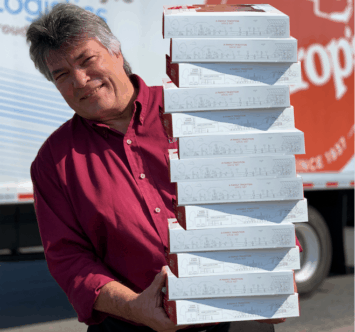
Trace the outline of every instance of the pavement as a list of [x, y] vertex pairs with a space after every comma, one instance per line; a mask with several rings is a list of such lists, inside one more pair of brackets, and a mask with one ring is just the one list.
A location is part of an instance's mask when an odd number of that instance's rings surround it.
[[328, 277], [320, 287], [310, 296], [300, 296], [300, 317], [294, 318], [288, 318], [285, 323], [276, 325], [275, 332], [347, 332], [354, 331], [354, 275], [344, 275], [340, 276]]
[[67, 319], [50, 322], [46, 323], [27, 325], [20, 327], [4, 329], [0, 329], [0, 331], [13, 332], [87, 332], [87, 327], [84, 323], [79, 323], [75, 317], [74, 319]]

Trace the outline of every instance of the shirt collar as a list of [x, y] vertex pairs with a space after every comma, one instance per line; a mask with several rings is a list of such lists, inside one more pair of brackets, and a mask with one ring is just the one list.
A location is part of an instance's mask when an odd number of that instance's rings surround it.
[[[135, 106], [133, 116], [138, 120], [141, 125], [143, 125], [145, 116], [147, 111], [149, 99], [149, 87], [145, 83], [138, 75], [133, 74], [129, 77], [134, 87], [138, 92], [137, 96], [134, 102]], [[106, 137], [109, 126], [105, 124], [99, 122], [95, 120], [91, 120], [83, 118], [90, 127], [94, 128], [97, 132]]]
[[[143, 125], [145, 116], [147, 111], [149, 100], [149, 88], [141, 78], [137, 75], [134, 74], [130, 76], [130, 79], [135, 88], [137, 89], [138, 93], [135, 102], [136, 107], [135, 108], [136, 112], [140, 113], [136, 115], [132, 115], [135, 116], [139, 119], [140, 124]], [[140, 105], [140, 107], [137, 106]]]

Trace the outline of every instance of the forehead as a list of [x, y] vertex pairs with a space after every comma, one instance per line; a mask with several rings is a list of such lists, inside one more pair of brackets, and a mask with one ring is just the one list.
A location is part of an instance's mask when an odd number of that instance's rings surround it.
[[46, 63], [50, 69], [55, 67], [64, 63], [71, 63], [77, 61], [81, 57], [89, 53], [97, 53], [107, 51], [105, 47], [101, 43], [95, 39], [86, 39], [88, 40], [81, 41], [71, 44], [66, 43], [62, 45], [59, 49], [55, 50], [50, 50], [46, 58]]

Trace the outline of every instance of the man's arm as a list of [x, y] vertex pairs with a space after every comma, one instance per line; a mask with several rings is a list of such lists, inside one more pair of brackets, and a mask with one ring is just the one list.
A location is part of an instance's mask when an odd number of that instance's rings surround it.
[[94, 305], [94, 309], [114, 315], [136, 323], [142, 324], [151, 328], [156, 331], [175, 331], [183, 328], [186, 326], [176, 326], [167, 316], [162, 305], [162, 295], [161, 290], [164, 285], [167, 273], [164, 267], [161, 272], [157, 274], [154, 280], [150, 286], [140, 294], [137, 294], [125, 286], [115, 281], [110, 282], [102, 287]]
[[50, 273], [66, 294], [78, 315], [79, 321], [89, 324], [98, 324], [106, 318], [107, 314], [93, 310], [93, 305], [102, 287], [109, 282], [117, 279], [96, 255], [92, 244], [84, 232], [74, 213], [70, 202], [64, 192], [63, 186], [60, 182], [47, 144], [45, 143], [36, 159], [32, 164], [31, 169], [32, 182], [34, 187], [35, 207], [36, 214], [47, 263]]
[[161, 290], [165, 281], [166, 272], [164, 271], [157, 275], [151, 286], [141, 293], [137, 294], [117, 281], [117, 279], [103, 262], [97, 256], [93, 246], [76, 217], [69, 199], [64, 192], [65, 184], [61, 183], [51, 156], [48, 141], [41, 149], [39, 154], [31, 166], [31, 173], [34, 190], [36, 214], [49, 271], [66, 294], [77, 313], [79, 321], [84, 322], [89, 325], [100, 323], [110, 314], [138, 323], [149, 326], [158, 331], [173, 331], [177, 330], [165, 313], [162, 307]]

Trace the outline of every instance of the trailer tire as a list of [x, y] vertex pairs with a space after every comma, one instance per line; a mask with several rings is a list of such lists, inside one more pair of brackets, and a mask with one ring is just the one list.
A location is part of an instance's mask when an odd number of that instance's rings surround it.
[[316, 209], [309, 205], [308, 210], [308, 222], [296, 224], [296, 234], [304, 251], [300, 254], [301, 258], [301, 266], [300, 270], [295, 271], [295, 277], [297, 285], [298, 293], [303, 294], [310, 294], [316, 290], [328, 275], [330, 269], [332, 258], [332, 244], [330, 235], [327, 224], [321, 214]]

